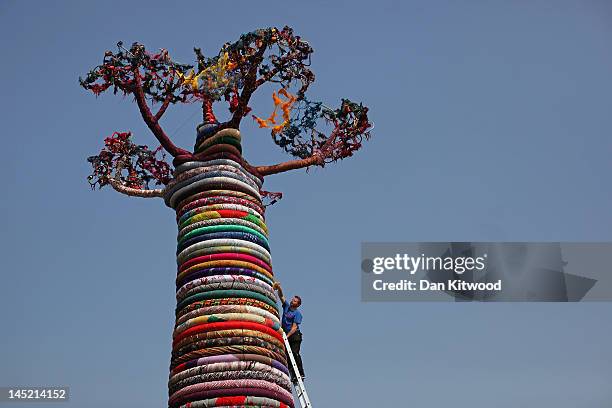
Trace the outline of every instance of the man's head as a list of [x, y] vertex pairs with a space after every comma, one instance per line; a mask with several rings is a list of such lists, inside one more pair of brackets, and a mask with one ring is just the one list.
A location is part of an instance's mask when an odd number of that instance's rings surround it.
[[294, 296], [291, 301], [290, 303], [290, 307], [294, 309], [297, 309], [301, 304], [302, 303], [301, 298], [300, 296]]

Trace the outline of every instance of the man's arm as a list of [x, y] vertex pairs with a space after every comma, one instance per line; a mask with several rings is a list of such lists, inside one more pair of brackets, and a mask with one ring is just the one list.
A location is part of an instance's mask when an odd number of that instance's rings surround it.
[[288, 338], [295, 333], [298, 329], [298, 325], [295, 323], [293, 323], [291, 328], [287, 335]]
[[282, 303], [285, 304], [286, 302], [281, 285], [277, 282], [276, 281], [273, 285], [273, 289], [277, 290], [279, 297]]

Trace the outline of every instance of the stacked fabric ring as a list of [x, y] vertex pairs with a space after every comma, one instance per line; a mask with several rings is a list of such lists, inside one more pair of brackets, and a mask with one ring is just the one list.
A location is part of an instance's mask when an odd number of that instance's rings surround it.
[[276, 297], [272, 286], [274, 281], [268, 237], [260, 191], [263, 181], [243, 168], [240, 132], [235, 129], [219, 129], [217, 124], [199, 125], [195, 153], [198, 160], [177, 158], [173, 181], [167, 186], [164, 200], [176, 213], [178, 226], [176, 295], [177, 303], [169, 382], [169, 408], [225, 407], [294, 407]]

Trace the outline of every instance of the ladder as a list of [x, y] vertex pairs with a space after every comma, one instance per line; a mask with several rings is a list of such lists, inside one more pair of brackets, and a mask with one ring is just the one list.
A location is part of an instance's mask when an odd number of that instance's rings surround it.
[[313, 408], [307, 394], [304, 384], [299, 373], [297, 365], [287, 337], [285, 332], [281, 329], [286, 349], [289, 356], [295, 377], [297, 380], [296, 392], [298, 396], [299, 401], [302, 408]]

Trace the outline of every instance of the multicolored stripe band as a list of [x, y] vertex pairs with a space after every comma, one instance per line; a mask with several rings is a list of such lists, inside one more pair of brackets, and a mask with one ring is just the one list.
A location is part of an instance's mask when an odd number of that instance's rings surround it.
[[243, 164], [240, 132], [235, 129], [218, 129], [218, 124], [199, 125], [194, 157], [175, 157], [174, 179], [165, 189], [164, 202], [176, 211], [177, 233], [176, 319], [172, 339], [172, 351], [168, 384], [170, 408], [223, 407], [294, 407], [276, 295], [272, 287], [274, 280], [268, 230], [265, 221], [265, 207], [261, 200], [262, 179], [246, 170]]

